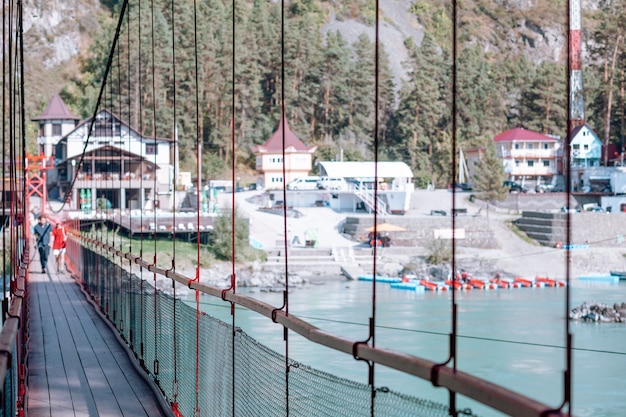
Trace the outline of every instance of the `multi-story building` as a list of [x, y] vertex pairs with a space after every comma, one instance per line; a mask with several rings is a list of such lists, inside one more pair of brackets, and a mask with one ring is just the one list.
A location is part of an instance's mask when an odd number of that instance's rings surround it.
[[[312, 168], [312, 157], [318, 146], [306, 146], [290, 129], [287, 121], [283, 118], [277, 129], [271, 137], [262, 145], [257, 145], [252, 147], [252, 151], [256, 157], [256, 168], [259, 174], [257, 181], [257, 186], [269, 189], [279, 189], [294, 179], [307, 176]], [[284, 137], [284, 153], [283, 150], [283, 135]], [[283, 165], [285, 174], [283, 179]]]
[[562, 152], [561, 139], [556, 136], [546, 135], [522, 128], [515, 128], [503, 132], [495, 136], [494, 140], [498, 156], [502, 159], [505, 171], [508, 175], [510, 180], [514, 180], [530, 189], [539, 184], [550, 183], [553, 176], [562, 173]]
[[[65, 199], [70, 192], [69, 204], [71, 209], [78, 209], [86, 203], [93, 208], [98, 208], [104, 203], [106, 208], [125, 209], [138, 209], [159, 207], [164, 209], [171, 208], [174, 182], [174, 168], [176, 155], [174, 142], [170, 139], [146, 137], [108, 110], [104, 109], [96, 114], [95, 120], [91, 117], [73, 126], [73, 129], [55, 130], [54, 126], [58, 124], [53, 114], [45, 112], [36, 119], [40, 124], [40, 133], [39, 142], [47, 146], [54, 146], [54, 167], [52, 174], [48, 176], [48, 187], [51, 198]], [[59, 106], [62, 100], [56, 96], [48, 107]]]

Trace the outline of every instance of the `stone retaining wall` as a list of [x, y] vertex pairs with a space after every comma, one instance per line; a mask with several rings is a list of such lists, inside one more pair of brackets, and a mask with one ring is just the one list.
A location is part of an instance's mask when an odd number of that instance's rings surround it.
[[[613, 247], [617, 244], [623, 244], [624, 236], [626, 236], [626, 213], [579, 212], [570, 214], [570, 232], [571, 243], [576, 245], [585, 244], [593, 244], [597, 246]], [[531, 238], [546, 246], [554, 246], [558, 243], [563, 244], [566, 240], [567, 221], [565, 213], [553, 213], [533, 211], [524, 211], [521, 218], [515, 221], [518, 228], [524, 232]]]
[[[435, 230], [444, 231], [451, 229], [450, 217], [434, 217], [423, 219], [394, 217], [392, 223], [407, 230], [399, 232], [389, 232], [393, 246], [424, 247], [435, 238]], [[460, 215], [456, 217], [456, 229], [464, 229], [465, 237], [457, 239], [457, 245], [461, 247], [469, 247], [489, 249], [497, 248], [497, 242], [486, 218]], [[344, 223], [342, 232], [357, 241], [366, 241], [368, 234], [365, 229], [372, 226], [372, 218], [347, 217]]]

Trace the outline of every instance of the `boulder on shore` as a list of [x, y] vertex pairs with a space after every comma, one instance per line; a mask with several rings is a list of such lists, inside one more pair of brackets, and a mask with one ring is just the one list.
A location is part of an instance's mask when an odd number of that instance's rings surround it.
[[616, 303], [611, 307], [606, 304], [592, 302], [592, 303], [583, 302], [583, 304], [578, 307], [573, 308], [570, 312], [569, 317], [570, 320], [598, 322], [626, 322], [626, 303], [622, 302], [620, 305]]

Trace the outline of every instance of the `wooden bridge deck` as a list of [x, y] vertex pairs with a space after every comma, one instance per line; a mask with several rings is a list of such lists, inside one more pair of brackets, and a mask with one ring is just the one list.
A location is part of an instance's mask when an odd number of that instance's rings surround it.
[[77, 284], [68, 273], [58, 274], [54, 272], [54, 261], [49, 262], [48, 274], [41, 274], [38, 259], [31, 263], [28, 286], [29, 324], [29, 337], [27, 413], [30, 417], [58, 416], [166, 416], [171, 414], [163, 409], [150, 385], [136, 369], [122, 346], [112, 331], [89, 303]]

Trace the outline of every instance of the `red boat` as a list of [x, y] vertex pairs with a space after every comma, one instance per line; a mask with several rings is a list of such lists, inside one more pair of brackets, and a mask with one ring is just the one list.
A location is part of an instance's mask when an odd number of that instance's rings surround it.
[[499, 278], [492, 278], [488, 281], [493, 284], [494, 284], [500, 288], [511, 288], [513, 283], [509, 281]]
[[451, 287], [452, 285], [457, 290], [470, 290], [473, 288], [472, 285], [455, 280], [454, 281], [450, 280], [445, 280], [445, 284]]
[[422, 279], [421, 281], [420, 279], [420, 285], [424, 286], [427, 289], [425, 290], [436, 291], [438, 290], [438, 286], [436, 283]]
[[[519, 277], [515, 277], [514, 279], [514, 283], [516, 283], [523, 287], [532, 287], [533, 285], [533, 281], [523, 278]], [[514, 286], [514, 288], [518, 288], [516, 287]]]
[[544, 283], [546, 285], [544, 286], [552, 287], [556, 287], [557, 285], [557, 281], [552, 279], [546, 278], [548, 277], [543, 277], [537, 276], [535, 279], [535, 281]]
[[484, 281], [476, 279], [469, 279], [468, 281], [474, 288], [481, 289], [485, 289], [486, 284]]

